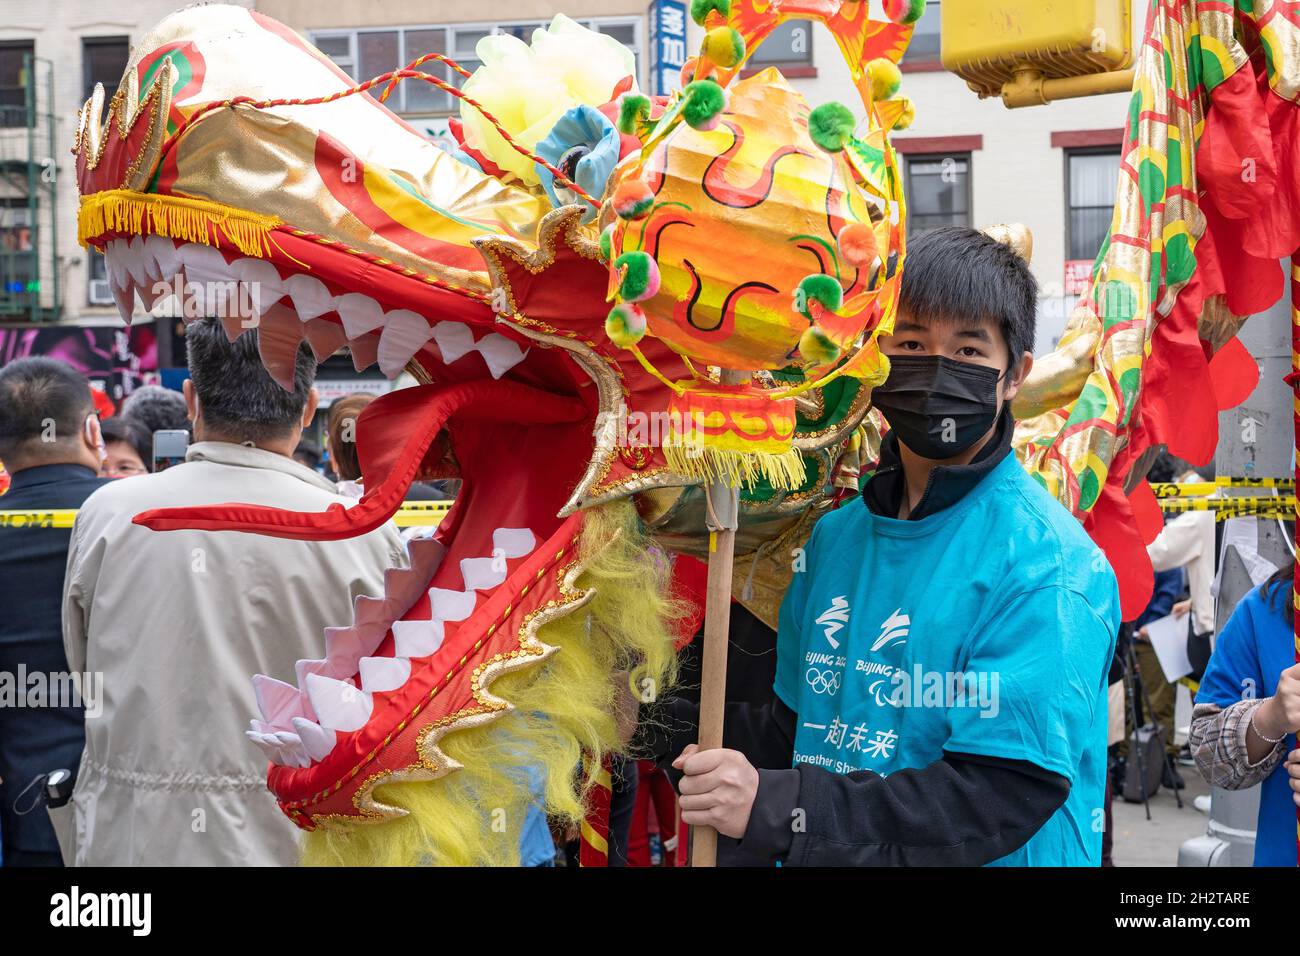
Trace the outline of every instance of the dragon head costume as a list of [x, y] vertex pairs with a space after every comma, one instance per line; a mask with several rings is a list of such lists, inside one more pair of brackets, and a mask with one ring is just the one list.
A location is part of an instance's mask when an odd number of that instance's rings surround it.
[[[325, 633], [323, 654], [286, 674], [253, 677], [261, 714], [247, 733], [270, 757], [268, 785], [283, 812], [304, 830], [307, 862], [500, 864], [517, 859], [518, 833], [540, 767], [547, 813], [579, 821], [591, 778], [574, 769], [618, 748], [613, 676], [627, 670], [638, 687], [660, 688], [672, 675], [674, 622], [683, 612], [670, 593], [663, 551], [707, 554], [704, 483], [722, 476], [742, 483], [738, 590], [771, 622], [789, 573], [784, 556], [872, 454], [868, 393], [889, 371], [875, 340], [892, 328], [905, 257], [906, 209], [889, 133], [912, 122], [912, 105], [898, 94], [900, 61], [923, 2], [887, 2], [884, 22], [855, 0], [695, 0], [691, 12], [706, 30], [702, 53], [683, 69], [683, 90], [667, 98], [640, 95], [627, 51], [561, 17], [526, 43], [504, 35], [483, 40], [473, 76], [437, 54], [358, 84], [293, 30], [251, 9], [200, 5], [172, 14], [141, 40], [115, 94], [97, 90], [78, 118], [79, 240], [102, 251], [123, 317], [177, 294], [186, 319], [217, 314], [232, 340], [254, 326], [269, 375], [286, 384], [303, 341], [322, 359], [346, 347], [356, 367], [411, 373], [420, 383], [373, 401], [355, 429], [366, 494], [355, 506], [304, 515], [242, 504], [145, 512], [135, 520], [158, 531], [187, 527], [329, 540], [364, 533], [389, 520], [415, 478], [460, 477], [461, 494], [433, 537], [410, 542], [409, 566], [388, 571], [383, 595], [357, 600], [354, 620]], [[1087, 419], [1090, 377], [1115, 385], [1115, 362], [1142, 368], [1144, 336], [1117, 337], [1076, 328], [1027, 395], [1038, 428], [1020, 436], [1021, 454], [1078, 516], [1136, 469], [1105, 473], [1134, 424]], [[816, 21], [831, 31], [847, 60], [864, 112], [808, 104], [773, 68], [742, 76], [748, 55], [788, 18]], [[382, 104], [397, 83], [431, 84], [461, 101], [457, 152], [443, 152]], [[1081, 499], [1079, 475], [1100, 463], [1100, 483]], [[1078, 442], [1101, 449], [1078, 464], [1067, 450]]]

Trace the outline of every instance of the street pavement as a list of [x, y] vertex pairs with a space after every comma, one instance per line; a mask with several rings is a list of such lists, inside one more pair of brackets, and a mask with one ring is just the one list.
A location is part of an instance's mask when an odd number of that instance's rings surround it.
[[1209, 816], [1195, 809], [1193, 802], [1196, 796], [1209, 793], [1210, 789], [1194, 767], [1180, 766], [1179, 771], [1188, 785], [1181, 793], [1183, 804], [1182, 810], [1177, 807], [1173, 792], [1163, 787], [1150, 799], [1151, 820], [1147, 821], [1143, 803], [1129, 804], [1116, 795], [1112, 806], [1114, 837], [1113, 858], [1116, 866], [1177, 866], [1179, 848], [1185, 840], [1205, 834]]

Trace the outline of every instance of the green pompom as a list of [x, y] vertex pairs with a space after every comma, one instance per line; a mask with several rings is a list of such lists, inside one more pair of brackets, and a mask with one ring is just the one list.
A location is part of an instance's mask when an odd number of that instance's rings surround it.
[[715, 80], [698, 80], [690, 83], [683, 89], [684, 104], [682, 110], [682, 118], [692, 129], [705, 130], [715, 127], [719, 116], [726, 107], [726, 93]]
[[724, 19], [730, 16], [732, 5], [730, 0], [692, 0], [690, 9], [692, 18], [699, 25], [705, 25], [709, 14], [715, 11]]
[[599, 239], [601, 258], [608, 262], [612, 254], [612, 248], [613, 236], [615, 225], [611, 222], [601, 233]]
[[799, 284], [796, 294], [795, 303], [797, 310], [812, 322], [817, 318], [812, 311], [811, 304], [815, 301], [825, 309], [834, 312], [841, 307], [843, 300], [843, 292], [838, 279], [824, 274], [814, 274], [805, 277]]
[[889, 18], [896, 23], [903, 24], [913, 24], [921, 18], [926, 8], [926, 0], [884, 0], [884, 11]]
[[650, 118], [651, 104], [649, 99], [646, 95], [629, 93], [622, 98], [617, 126], [619, 132], [628, 135], [636, 135], [639, 123], [646, 122]]
[[808, 125], [809, 133], [814, 143], [823, 150], [829, 152], [840, 152], [855, 128], [856, 122], [854, 115], [845, 105], [835, 102], [828, 102], [818, 106], [809, 114]]
[[657, 263], [650, 254], [643, 251], [629, 251], [619, 256], [614, 263], [616, 269], [621, 270], [622, 274], [619, 290], [619, 297], [628, 302], [638, 302], [652, 297], [658, 293], [661, 279]]

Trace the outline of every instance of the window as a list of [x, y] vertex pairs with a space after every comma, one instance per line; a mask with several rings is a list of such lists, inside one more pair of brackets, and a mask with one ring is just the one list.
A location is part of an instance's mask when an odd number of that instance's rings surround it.
[[[471, 74], [480, 64], [474, 51], [479, 39], [495, 34], [511, 34], [528, 43], [535, 29], [546, 26], [549, 20], [501, 24], [475, 24], [317, 32], [311, 35], [312, 42], [352, 79], [362, 81], [404, 66], [422, 56], [433, 52], [449, 56]], [[432, 84], [408, 79], [399, 84], [385, 103], [400, 115], [421, 115], [454, 112], [457, 107], [450, 95]], [[641, 59], [641, 18], [603, 18], [580, 21], [584, 26], [615, 38], [633, 51], [639, 70]], [[439, 62], [431, 61], [419, 68], [460, 88], [464, 78]]]
[[905, 157], [906, 187], [908, 199], [908, 236], [915, 236], [942, 226], [970, 226], [970, 153], [945, 155], [909, 155]]
[[924, 13], [916, 23], [910, 43], [904, 57], [903, 63], [939, 63], [941, 54], [940, 23], [940, 5], [938, 0], [930, 0], [926, 3]]
[[1115, 200], [1121, 153], [1116, 149], [1068, 150], [1066, 154], [1067, 238], [1067, 260], [1094, 260], [1110, 227]]
[[0, 129], [27, 126], [26, 94], [27, 78], [25, 70], [25, 58], [34, 56], [34, 40], [0, 41]]
[[0, 301], [12, 307], [15, 302], [25, 302], [29, 286], [33, 278], [31, 211], [22, 197], [0, 198]]
[[745, 65], [750, 68], [761, 68], [769, 66], [813, 66], [812, 43], [812, 25], [809, 21], [799, 20], [791, 20], [779, 26], [756, 48]]
[[97, 83], [103, 85], [107, 97], [111, 96], [116, 90], [125, 70], [129, 55], [129, 39], [125, 37], [97, 37], [83, 39], [82, 46], [83, 72], [83, 98], [89, 100]]

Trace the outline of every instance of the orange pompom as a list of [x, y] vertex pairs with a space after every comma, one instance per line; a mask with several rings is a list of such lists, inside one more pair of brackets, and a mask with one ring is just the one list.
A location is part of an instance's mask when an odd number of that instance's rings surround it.
[[847, 263], [859, 268], [868, 268], [878, 260], [878, 249], [874, 232], [868, 224], [858, 222], [845, 225], [838, 234], [837, 239], [840, 252]]

